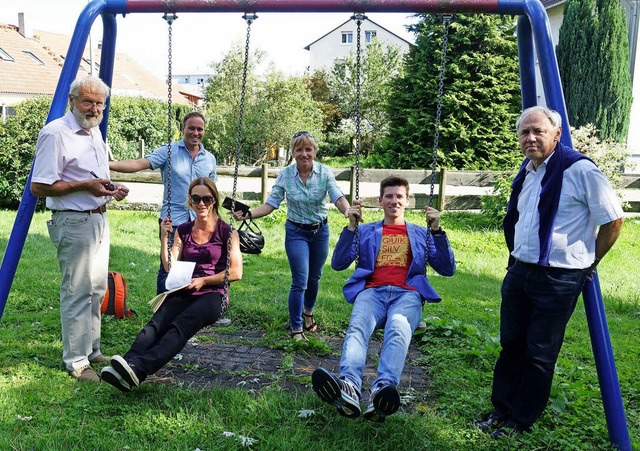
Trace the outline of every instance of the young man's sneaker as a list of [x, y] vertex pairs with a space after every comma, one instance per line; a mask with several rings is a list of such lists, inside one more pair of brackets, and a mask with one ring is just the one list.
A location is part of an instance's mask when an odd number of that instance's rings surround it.
[[99, 382], [100, 378], [95, 370], [93, 370], [88, 364], [87, 366], [68, 372], [73, 378], [79, 381]]
[[140, 386], [139, 380], [135, 373], [128, 362], [126, 362], [124, 358], [118, 355], [114, 355], [111, 359], [111, 366], [121, 377], [129, 386], [131, 388]]
[[395, 385], [386, 385], [379, 388], [372, 390], [368, 406], [363, 416], [368, 420], [379, 423], [384, 422], [386, 417], [395, 413], [399, 408], [401, 403], [400, 399], [400, 395]]
[[114, 368], [110, 366], [105, 366], [101, 371], [101, 377], [103, 381], [124, 392], [129, 392], [131, 389], [130, 385], [126, 382], [123, 379], [120, 375]]
[[359, 394], [353, 385], [348, 381], [339, 379], [330, 372], [322, 368], [317, 368], [312, 375], [312, 384], [314, 390], [321, 400], [335, 407], [340, 415], [350, 418], [357, 418], [361, 413], [359, 402]]

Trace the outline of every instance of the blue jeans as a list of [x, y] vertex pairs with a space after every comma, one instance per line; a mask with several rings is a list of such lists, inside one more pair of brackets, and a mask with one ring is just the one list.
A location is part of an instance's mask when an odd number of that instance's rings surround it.
[[500, 341], [502, 349], [495, 366], [491, 399], [496, 413], [516, 423], [523, 428], [529, 428], [541, 414], [545, 408], [549, 398], [556, 361], [563, 342], [566, 326], [571, 316], [588, 274], [588, 270], [568, 269], [545, 267], [516, 261], [508, 270], [502, 285], [502, 301], [500, 315]]
[[356, 297], [344, 343], [340, 363], [340, 379], [346, 379], [353, 384], [359, 393], [361, 393], [362, 376], [365, 366], [369, 339], [376, 328], [384, 327], [384, 338], [378, 366], [378, 375], [372, 385], [372, 390], [388, 384], [399, 385], [411, 338], [421, 319], [423, 305], [419, 292], [393, 286], [385, 286], [366, 289]]
[[324, 223], [321, 227], [314, 231], [302, 229], [286, 220], [285, 229], [286, 233], [285, 240], [285, 248], [291, 271], [292, 281], [288, 300], [289, 310], [289, 318], [291, 330], [297, 331], [303, 329], [302, 315], [303, 307], [308, 311], [312, 310], [316, 302], [322, 271], [328, 255], [329, 247], [329, 228], [328, 223]]

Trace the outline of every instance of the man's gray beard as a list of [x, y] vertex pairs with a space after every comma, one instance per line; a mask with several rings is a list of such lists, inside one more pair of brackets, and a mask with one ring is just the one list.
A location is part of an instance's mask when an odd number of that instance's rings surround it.
[[81, 127], [86, 130], [89, 130], [97, 126], [101, 123], [103, 116], [104, 115], [100, 114], [96, 117], [89, 119], [81, 112], [77, 109], [73, 111], [74, 116], [78, 122]]

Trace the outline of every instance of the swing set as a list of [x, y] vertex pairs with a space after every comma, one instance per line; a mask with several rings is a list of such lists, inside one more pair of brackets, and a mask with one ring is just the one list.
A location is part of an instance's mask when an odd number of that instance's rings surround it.
[[[356, 91], [356, 167], [355, 198], [358, 199], [360, 131], [359, 96], [360, 84], [359, 40], [361, 23], [365, 12], [410, 13], [442, 14], [444, 29], [442, 60], [438, 90], [438, 102], [434, 140], [430, 203], [433, 198], [439, 130], [448, 27], [453, 13], [479, 13], [517, 16], [517, 32], [522, 109], [537, 105], [535, 65], [537, 59], [547, 106], [559, 112], [562, 118], [562, 143], [571, 147], [571, 135], [548, 18], [540, 0], [251, 0], [93, 0], [83, 10], [76, 25], [47, 118], [47, 123], [64, 115], [70, 83], [75, 79], [93, 23], [100, 15], [103, 25], [103, 34], [99, 76], [108, 86], [112, 87], [117, 26], [115, 16], [136, 13], [162, 13], [169, 26], [169, 77], [171, 77], [171, 25], [177, 13], [222, 12], [244, 13], [247, 21], [247, 49], [249, 44], [249, 28], [257, 12], [296, 13], [352, 13], [358, 25]], [[610, 440], [617, 449], [631, 451], [631, 446], [597, 272], [582, 291]], [[38, 199], [30, 193], [31, 174], [29, 174], [21, 201], [0, 269], [0, 315], [1, 319]], [[241, 145], [242, 116], [244, 107], [244, 82], [243, 84], [232, 201], [235, 202], [238, 167]], [[106, 139], [110, 102], [108, 98], [100, 128], [101, 132]], [[171, 145], [171, 85], [169, 82], [168, 141]]]

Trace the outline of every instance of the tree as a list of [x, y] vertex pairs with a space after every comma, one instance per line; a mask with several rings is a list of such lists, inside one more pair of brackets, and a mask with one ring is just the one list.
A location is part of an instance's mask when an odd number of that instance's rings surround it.
[[[447, 57], [438, 160], [440, 166], [459, 169], [512, 169], [520, 157], [514, 128], [520, 109], [520, 92], [514, 19], [506, 16], [476, 15], [457, 15], [451, 23]], [[367, 163], [378, 167], [401, 168], [431, 168], [440, 63], [441, 59], [443, 26], [440, 18], [426, 14], [421, 21], [410, 29], [417, 34], [416, 46], [411, 48], [405, 63], [404, 76], [397, 79], [393, 84], [388, 113], [390, 120], [389, 136]]]
[[629, 69], [629, 48], [626, 25], [625, 14], [619, 1], [611, 0], [569, 0], [565, 7], [565, 13], [556, 50], [567, 107], [569, 121], [573, 126], [578, 127], [594, 124], [601, 139], [622, 142], [626, 140], [629, 123], [632, 97], [632, 87]]
[[[236, 41], [221, 61], [210, 64], [214, 74], [204, 85], [207, 125], [207, 133], [202, 141], [206, 148], [216, 153], [220, 162], [228, 164], [232, 162], [236, 152], [242, 81], [244, 66], [244, 50], [240, 43]], [[244, 99], [245, 114], [254, 108], [252, 93], [257, 82], [257, 78], [253, 73], [254, 67], [260, 63], [264, 57], [264, 52], [255, 51], [249, 54], [249, 60], [247, 66], [246, 94]], [[243, 126], [243, 138], [250, 135]]]
[[595, 68], [595, 98], [599, 100], [595, 123], [595, 127], [600, 130], [600, 139], [605, 140], [613, 140], [617, 142], [625, 142], [627, 137], [632, 99], [632, 85], [629, 67], [629, 46], [625, 13], [619, 1], [609, 0], [597, 0], [597, 7], [598, 17], [595, 42], [597, 58]]
[[[241, 137], [242, 142], [241, 161], [250, 164], [256, 164], [265, 160], [267, 154], [271, 148], [287, 147], [292, 134], [303, 129], [314, 133], [318, 139], [322, 140], [322, 114], [318, 103], [312, 99], [310, 92], [301, 77], [286, 77], [272, 66], [268, 68], [264, 76], [259, 77], [252, 72], [264, 57], [263, 52], [255, 52], [250, 57], [248, 68], [244, 112]], [[243, 72], [243, 50], [237, 44], [220, 61], [212, 65], [215, 74], [206, 85], [205, 94], [208, 122], [209, 136], [205, 138], [205, 144], [212, 142], [211, 148], [217, 149], [223, 161], [230, 163], [234, 160], [237, 144], [241, 89], [241, 79]]]
[[593, 53], [595, 49], [593, 24], [595, 7], [595, 0], [569, 0], [565, 6], [563, 22], [561, 26], [556, 51], [569, 120], [575, 127], [595, 122], [597, 107], [597, 101], [592, 91], [593, 70], [596, 57]]
[[[388, 130], [389, 122], [387, 106], [391, 92], [391, 86], [394, 79], [402, 75], [402, 56], [399, 49], [394, 46], [384, 46], [374, 38], [370, 43], [363, 47], [361, 54], [360, 107], [361, 133], [367, 144], [362, 146], [366, 158], [377, 142], [385, 136]], [[351, 138], [355, 137], [357, 56], [353, 51], [347, 57], [343, 63], [335, 65], [327, 77], [327, 84], [332, 94], [333, 101], [337, 104], [343, 120], [342, 127]]]

